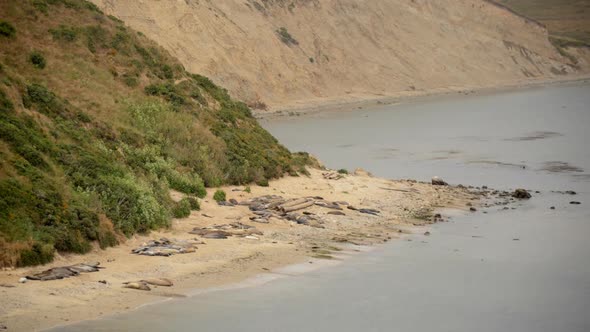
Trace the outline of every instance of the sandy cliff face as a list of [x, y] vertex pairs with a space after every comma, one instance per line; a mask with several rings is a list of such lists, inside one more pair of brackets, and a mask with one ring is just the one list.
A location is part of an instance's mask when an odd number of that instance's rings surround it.
[[[92, 0], [105, 11], [118, 17], [163, 45], [182, 61], [188, 70], [205, 74], [228, 89], [233, 95], [250, 103], [262, 102], [273, 108], [286, 108], [305, 101], [345, 100], [449, 89], [486, 87], [534, 78], [548, 78], [578, 71], [547, 40], [547, 31], [541, 26], [481, 0], [435, 1], [431, 0], [138, 0]], [[282, 39], [278, 30], [285, 28]]]

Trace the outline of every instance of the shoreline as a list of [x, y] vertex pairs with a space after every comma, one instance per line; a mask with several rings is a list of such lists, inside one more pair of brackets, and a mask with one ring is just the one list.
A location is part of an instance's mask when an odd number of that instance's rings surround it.
[[561, 78], [526, 80], [491, 86], [469, 87], [460, 87], [440, 88], [428, 90], [412, 91], [402, 91], [388, 95], [362, 95], [346, 98], [342, 96], [338, 97], [322, 99], [316, 99], [306, 103], [302, 103], [296, 102], [293, 104], [276, 107], [275, 109], [266, 111], [262, 110], [253, 110], [253, 114], [257, 120], [270, 120], [295, 116], [304, 116], [332, 111], [351, 111], [368, 108], [429, 100], [444, 97], [470, 95], [487, 95], [513, 91], [564, 85], [585, 83], [590, 82], [590, 74], [581, 74], [577, 75], [571, 75]]
[[[0, 309], [0, 323], [6, 326], [8, 331], [42, 330], [117, 314], [174, 298], [198, 295], [203, 292], [236, 287], [260, 278], [276, 278], [293, 273], [293, 264], [308, 265], [318, 268], [340, 262], [339, 251], [361, 250], [353, 245], [371, 246], [397, 239], [404, 234], [433, 222], [430, 216], [435, 209], [447, 207], [465, 210], [467, 201], [477, 204], [481, 197], [465, 188], [433, 186], [429, 184], [412, 181], [375, 178], [364, 172], [337, 180], [324, 179], [320, 170], [310, 170], [310, 177], [289, 177], [270, 182], [270, 187], [252, 187], [252, 193], [232, 191], [238, 187], [225, 187], [228, 197], [240, 200], [271, 194], [293, 197], [323, 196], [331, 201], [346, 201], [355, 206], [373, 208], [381, 211], [379, 216], [366, 215], [344, 208], [344, 216], [330, 215], [330, 210], [320, 206], [313, 206], [308, 210], [324, 220], [323, 229], [272, 218], [268, 224], [260, 224], [247, 220], [251, 213], [246, 206], [218, 206], [209, 196], [201, 201], [201, 211], [195, 211], [187, 219], [175, 219], [170, 229], [134, 236], [118, 246], [104, 250], [96, 249], [86, 255], [70, 255], [57, 257], [53, 263], [41, 266], [0, 271], [0, 295], [3, 299]], [[227, 239], [204, 239], [206, 244], [198, 245], [196, 252], [168, 257], [150, 257], [130, 254], [131, 249], [151, 239], [167, 238], [190, 239], [196, 236], [187, 233], [193, 228], [232, 222], [237, 221], [254, 226], [265, 234], [256, 240], [231, 237]], [[50, 281], [29, 281], [23, 284], [17, 283], [20, 277], [50, 268], [99, 260], [105, 268], [95, 273], [83, 273], [76, 277]], [[155, 287], [149, 292], [124, 288], [122, 282], [140, 280], [146, 278], [170, 278], [175, 284], [171, 287]]]

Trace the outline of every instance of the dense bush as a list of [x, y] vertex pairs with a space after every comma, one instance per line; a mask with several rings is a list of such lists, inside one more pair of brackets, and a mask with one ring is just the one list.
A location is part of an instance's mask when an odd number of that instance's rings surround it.
[[176, 202], [174, 207], [173, 210], [173, 216], [176, 218], [185, 218], [189, 216], [190, 216], [191, 210], [191, 204], [188, 198], [184, 198], [178, 202]]
[[223, 190], [219, 189], [217, 190], [216, 190], [214, 194], [213, 199], [218, 202], [227, 200], [226, 199], [226, 194]]
[[29, 56], [29, 60], [33, 66], [34, 66], [39, 69], [44, 69], [46, 65], [46, 61], [44, 56], [43, 55], [43, 54], [38, 51], [33, 51]]
[[0, 36], [8, 37], [9, 38], [13, 38], [16, 34], [16, 30], [14, 26], [6, 21], [0, 20]]
[[200, 210], [200, 204], [197, 198], [190, 196], [187, 198], [190, 204], [190, 209], [193, 210]]
[[[291, 174], [305, 173], [310, 159], [306, 154], [292, 154], [258, 124], [246, 104], [232, 100], [227, 91], [203, 76], [189, 73], [167, 53], [143, 36], [125, 27], [115, 18], [108, 19], [88, 2], [81, 0], [30, 0], [17, 3], [23, 10], [3, 11], [3, 20], [28, 23], [19, 26], [19, 32], [31, 38], [14, 38], [15, 49], [29, 50], [43, 44], [43, 53], [64, 55], [50, 63], [51, 74], [30, 68], [5, 66], [0, 69], [0, 129], [0, 267], [49, 263], [55, 251], [85, 253], [96, 243], [102, 248], [116, 245], [123, 236], [169, 226], [172, 216], [184, 217], [201, 207], [197, 198], [206, 196], [205, 186], [216, 187], [226, 184], [267, 184], [269, 179]], [[22, 64], [23, 52], [7, 52], [2, 59], [3, 64]], [[15, 36], [16, 30], [6, 22], [0, 25], [0, 38]], [[178, 203], [171, 201], [170, 188], [186, 193], [187, 198]], [[43, 67], [43, 54], [29, 54], [30, 64]], [[45, 43], [48, 29], [55, 40], [65, 43]], [[225, 192], [217, 191], [214, 199], [225, 200]], [[47, 16], [34, 16], [46, 10]]]
[[61, 25], [56, 29], [50, 29], [49, 31], [53, 37], [54, 40], [57, 40], [69, 42], [73, 42], [77, 39], [78, 35], [78, 30], [74, 27], [62, 25]]

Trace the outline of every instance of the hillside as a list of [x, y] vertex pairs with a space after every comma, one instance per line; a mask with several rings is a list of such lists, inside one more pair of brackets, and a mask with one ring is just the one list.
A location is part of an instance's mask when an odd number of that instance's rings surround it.
[[[230, 98], [225, 90], [215, 85], [206, 77], [187, 72], [180, 63], [142, 34], [126, 27], [117, 18], [105, 16], [94, 4], [81, 0], [0, 1], [0, 267], [31, 265], [50, 262], [56, 252], [88, 252], [94, 242], [103, 247], [112, 246], [131, 234], [168, 226], [172, 216], [183, 217], [199, 206], [197, 198], [205, 195], [204, 187], [255, 182], [264, 186], [268, 179], [279, 177], [286, 173], [296, 175], [308, 158], [303, 154], [293, 155], [257, 124], [247, 106]], [[177, 204], [169, 198], [170, 188], [194, 196]]]
[[588, 51], [557, 50], [549, 41], [544, 27], [485, 0], [434, 1], [430, 0], [338, 0], [232, 0], [140, 1], [93, 0], [100, 8], [154, 39], [173, 54], [190, 70], [206, 74], [229, 90], [230, 94], [258, 108], [286, 108], [310, 104], [430, 92], [492, 87], [537, 79], [551, 79], [588, 71]]
[[590, 45], [590, 1], [584, 0], [497, 0], [497, 2], [510, 8], [516, 12], [540, 22], [546, 26], [550, 34], [555, 37], [581, 41]]

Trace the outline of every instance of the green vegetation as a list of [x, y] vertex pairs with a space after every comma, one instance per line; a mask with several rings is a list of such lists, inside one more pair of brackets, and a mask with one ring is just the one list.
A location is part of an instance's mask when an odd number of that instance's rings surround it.
[[191, 204], [188, 198], [183, 198], [183, 199], [176, 203], [173, 209], [173, 216], [176, 218], [185, 218], [189, 216], [191, 212]]
[[64, 41], [69, 42], [73, 42], [77, 39], [78, 35], [78, 32], [76, 28], [70, 26], [60, 25], [60, 26], [54, 29], [49, 29], [49, 31], [53, 37], [54, 40]]
[[348, 170], [344, 169], [340, 169], [337, 171], [339, 174], [343, 174], [345, 175], [349, 174]]
[[16, 30], [14, 26], [6, 21], [0, 20], [0, 36], [11, 38], [15, 37], [16, 33]]
[[244, 192], [251, 193], [251, 189], [250, 186], [246, 186], [244, 190]]
[[276, 32], [282, 42], [288, 46], [295, 45], [299, 45], [299, 43], [288, 31], [285, 27], [280, 27], [280, 28], [276, 30]]
[[217, 190], [216, 190], [214, 194], [213, 199], [218, 202], [222, 201], [226, 201], [226, 194], [223, 190], [219, 189]]
[[[206, 77], [186, 72], [180, 63], [144, 36], [124, 27], [118, 19], [105, 17], [94, 5], [82, 0], [40, 0], [26, 1], [8, 0], [0, 2], [0, 12], [6, 20], [0, 23], [0, 38], [11, 37], [0, 45], [0, 127], [0, 267], [42, 264], [51, 261], [55, 252], [86, 253], [95, 242], [102, 248], [115, 245], [126, 236], [168, 226], [172, 217], [185, 217], [200, 207], [197, 198], [206, 196], [205, 187], [217, 187], [224, 184], [243, 185], [250, 183], [263, 183], [286, 174], [306, 174], [305, 166], [313, 162], [307, 154], [292, 154], [258, 124], [245, 104], [231, 99], [226, 90], [219, 87]], [[169, 198], [170, 188], [189, 195], [177, 204]], [[19, 29], [19, 37], [15, 39], [16, 31], [9, 21]], [[50, 63], [51, 70], [38, 70]]]
[[43, 54], [38, 51], [34, 51], [30, 54], [29, 59], [33, 66], [39, 69], [44, 69], [46, 65], [46, 61], [44, 56], [43, 55]]
[[191, 196], [187, 197], [187, 198], [190, 205], [190, 209], [193, 210], [200, 210], [200, 204], [197, 198]]

